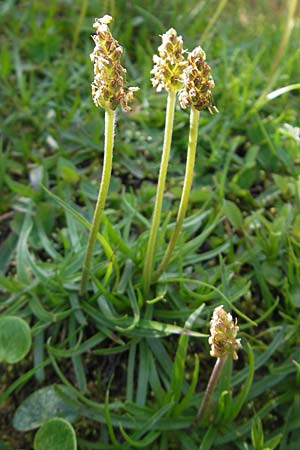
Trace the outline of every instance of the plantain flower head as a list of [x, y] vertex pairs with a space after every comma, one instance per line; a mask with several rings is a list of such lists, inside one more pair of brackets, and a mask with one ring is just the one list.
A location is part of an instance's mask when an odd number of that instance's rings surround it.
[[226, 313], [222, 305], [214, 309], [212, 318], [210, 322], [210, 331], [209, 344], [211, 345], [211, 349], [210, 353], [212, 357], [221, 358], [228, 355], [232, 355], [233, 359], [238, 359], [237, 350], [241, 349], [241, 344], [240, 339], [236, 339], [236, 336], [239, 329], [237, 325], [237, 320], [233, 321], [233, 319], [230, 313]]
[[153, 86], [158, 91], [164, 89], [168, 91], [173, 90], [178, 91], [183, 85], [183, 72], [187, 65], [185, 58], [184, 59], [183, 42], [182, 37], [177, 35], [176, 29], [172, 28], [162, 35], [162, 43], [158, 48], [159, 55], [154, 55], [153, 58], [154, 66], [151, 72], [154, 76], [151, 79]]
[[211, 91], [215, 86], [210, 67], [206, 62], [206, 54], [202, 48], [198, 45], [192, 52], [188, 54], [187, 62], [187, 66], [184, 72], [184, 86], [179, 95], [179, 101], [182, 108], [185, 109], [189, 106], [199, 111], [208, 108], [210, 113], [219, 112], [214, 104]]
[[96, 30], [96, 34], [92, 36], [95, 46], [94, 51], [90, 54], [91, 59], [94, 64], [94, 79], [92, 83], [92, 94], [93, 100], [96, 106], [100, 106], [106, 109], [115, 110], [120, 103], [122, 107], [125, 111], [130, 110], [127, 103], [133, 99], [133, 93], [139, 88], [133, 87], [126, 88], [125, 84], [126, 78], [126, 69], [121, 65], [120, 61], [123, 50], [116, 39], [113, 38], [108, 25], [109, 25], [113, 17], [106, 15], [98, 19], [96, 18], [93, 26]]

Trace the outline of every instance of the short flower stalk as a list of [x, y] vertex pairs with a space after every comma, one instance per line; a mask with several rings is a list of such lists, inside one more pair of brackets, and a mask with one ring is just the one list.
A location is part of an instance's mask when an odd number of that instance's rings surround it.
[[214, 309], [212, 318], [210, 322], [210, 332], [209, 343], [211, 346], [210, 356], [217, 358], [214, 368], [211, 375], [203, 398], [194, 423], [204, 418], [209, 406], [211, 398], [216, 386], [223, 367], [228, 357], [232, 357], [236, 361], [238, 358], [237, 352], [241, 347], [240, 339], [236, 338], [239, 328], [236, 320], [234, 321], [230, 313], [226, 313], [222, 305]]

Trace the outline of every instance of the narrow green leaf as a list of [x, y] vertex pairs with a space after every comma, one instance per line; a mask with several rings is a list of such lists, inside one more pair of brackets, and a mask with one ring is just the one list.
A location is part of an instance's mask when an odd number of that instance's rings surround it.
[[254, 375], [255, 368], [255, 364], [254, 355], [250, 344], [247, 344], [248, 350], [248, 355], [249, 365], [247, 369], [248, 371], [248, 376], [245, 383], [241, 389], [238, 395], [234, 400], [229, 415], [223, 419], [229, 423], [231, 423], [237, 417], [240, 412], [243, 405], [246, 400], [252, 384]]
[[[90, 222], [81, 215], [73, 208], [65, 202], [59, 197], [54, 194], [50, 191], [44, 186], [42, 185], [43, 190], [50, 196], [58, 203], [68, 212], [72, 215], [83, 225], [89, 230], [92, 228]], [[118, 280], [119, 278], [119, 266], [113, 251], [109, 244], [103, 236], [99, 233], [97, 233], [97, 239], [101, 244], [104, 250], [108, 260], [111, 260], [114, 266]]]
[[68, 349], [61, 348], [52, 346], [51, 344], [48, 344], [48, 351], [55, 356], [59, 358], [68, 358], [88, 352], [90, 352], [94, 347], [98, 345], [106, 339], [105, 333], [99, 332], [90, 338], [81, 343], [79, 341], [75, 344], [74, 344], [72, 348]]
[[41, 383], [45, 380], [45, 372], [44, 367], [40, 367], [41, 364], [45, 358], [44, 345], [44, 330], [42, 330], [37, 333], [34, 338], [33, 349], [33, 357], [34, 365], [35, 367], [39, 367], [36, 372], [35, 377], [38, 382]]
[[124, 428], [120, 424], [120, 430], [122, 435], [127, 443], [130, 444], [131, 448], [144, 448], [149, 445], [153, 443], [159, 436], [160, 435], [160, 431], [153, 431], [148, 433], [148, 435], [138, 441], [133, 439], [125, 432]]
[[215, 425], [210, 425], [205, 434], [201, 442], [201, 444], [199, 448], [199, 450], [209, 450], [211, 449], [214, 442], [215, 438], [217, 434], [217, 429], [213, 426]]
[[275, 90], [266, 95], [266, 99], [269, 101], [274, 99], [282, 95], [291, 91], [300, 89], [300, 83], [294, 83], [296, 84], [291, 84], [289, 85]]
[[[86, 371], [84, 366], [80, 355], [78, 354], [77, 354], [72, 356], [72, 361], [75, 375], [78, 387], [79, 387], [80, 391], [85, 392], [87, 389]], [[69, 345], [71, 349], [75, 347], [76, 343], [76, 333], [75, 318], [73, 314], [69, 319], [69, 335], [68, 337]]]
[[149, 359], [149, 363], [150, 367], [149, 374], [149, 382], [155, 398], [158, 403], [159, 406], [163, 406], [163, 398], [164, 400], [166, 394], [165, 391], [162, 386], [158, 372], [158, 369], [153, 355], [150, 351], [148, 355]]
[[[188, 347], [189, 340], [189, 336], [184, 334], [180, 336], [177, 348], [172, 374], [170, 385], [170, 390], [165, 400], [170, 401], [171, 398], [174, 399], [175, 404], [177, 404], [182, 394], [183, 382], [185, 378], [185, 363]], [[185, 324], [185, 327], [190, 328], [203, 310], [204, 304], [195, 311], [190, 315]]]
[[251, 440], [254, 450], [263, 450], [264, 448], [264, 436], [262, 424], [260, 417], [255, 417], [251, 422]]
[[227, 200], [224, 200], [223, 207], [225, 213], [231, 225], [238, 229], [241, 229], [243, 225], [243, 217], [241, 212], [237, 205], [231, 201]]
[[258, 325], [257, 324], [249, 318], [237, 308], [223, 292], [218, 288], [211, 284], [198, 280], [190, 278], [179, 277], [175, 277], [173, 278], [163, 278], [158, 282], [169, 283], [187, 282], [186, 283], [196, 284], [200, 286], [204, 286], [218, 293], [221, 298], [225, 301], [227, 305], [231, 307], [234, 312], [245, 320], [249, 323], [254, 326]]
[[124, 332], [129, 331], [135, 328], [139, 322], [140, 318], [140, 311], [135, 292], [131, 281], [129, 282], [128, 291], [128, 296], [130, 303], [134, 316], [131, 324], [127, 327], [126, 328], [118, 327], [119, 330], [124, 331]]
[[185, 363], [188, 346], [189, 338], [187, 335], [181, 335], [179, 339], [178, 345], [175, 358], [172, 375], [170, 386], [170, 390], [167, 397], [169, 402], [171, 398], [174, 399], [175, 404], [178, 403], [181, 396], [182, 390], [183, 381], [185, 376]]
[[194, 369], [191, 383], [186, 394], [183, 398], [181, 402], [174, 408], [173, 415], [177, 416], [179, 415], [185, 410], [189, 403], [192, 399], [194, 395], [198, 381], [199, 373], [199, 367], [200, 367], [199, 363], [199, 359], [198, 355], [195, 355], [195, 367]]
[[[284, 338], [285, 329], [283, 328], [278, 332], [277, 332], [275, 337], [272, 342], [264, 353], [255, 359], [255, 370], [256, 370], [266, 364], [266, 363], [271, 357], [274, 352], [282, 345], [284, 345], [284, 341], [283, 336]], [[233, 385], [235, 385], [240, 384], [243, 380], [247, 378], [249, 374], [248, 371], [248, 367], [245, 368], [238, 373], [233, 375], [233, 381], [232, 379]], [[249, 352], [249, 356], [250, 358], [250, 354]]]
[[30, 213], [25, 215], [23, 224], [21, 230], [17, 246], [16, 253], [16, 261], [17, 271], [18, 277], [21, 282], [25, 284], [29, 284], [31, 280], [30, 280], [28, 263], [27, 252], [28, 252], [27, 247], [27, 243], [33, 224], [32, 219]]
[[113, 425], [111, 419], [109, 407], [109, 394], [110, 382], [109, 385], [106, 391], [105, 399], [105, 403], [104, 410], [106, 420], [108, 431], [110, 438], [116, 449], [118, 449], [120, 446], [117, 440], [116, 436], [114, 432]]
[[265, 448], [270, 450], [274, 450], [277, 449], [280, 442], [282, 438], [283, 434], [281, 433], [280, 433], [271, 438], [265, 442]]
[[149, 350], [144, 340], [139, 343], [139, 363], [137, 383], [136, 401], [137, 405], [141, 406], [145, 406], [148, 389], [149, 375], [149, 368], [150, 370], [148, 354]]
[[40, 365], [33, 368], [26, 372], [22, 375], [17, 378], [5, 391], [0, 394], [0, 405], [4, 402], [5, 402], [7, 398], [17, 390], [24, 386], [36, 373], [39, 369], [48, 366], [51, 362], [49, 358], [46, 358]]
[[130, 402], [134, 401], [133, 400], [134, 392], [134, 377], [136, 362], [136, 353], [137, 343], [136, 345], [135, 343], [131, 345], [129, 352], [127, 369], [127, 373], [126, 394], [126, 400]]

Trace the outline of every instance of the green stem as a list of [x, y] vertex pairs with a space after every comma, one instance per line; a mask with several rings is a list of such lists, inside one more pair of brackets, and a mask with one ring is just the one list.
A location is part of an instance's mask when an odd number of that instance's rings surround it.
[[73, 51], [75, 50], [78, 42], [78, 39], [81, 27], [86, 14], [88, 4], [88, 0], [82, 0], [82, 3], [79, 18], [76, 25], [75, 31], [73, 35], [72, 50]]
[[227, 356], [222, 357], [217, 359], [209, 380], [207, 386], [206, 390], [199, 409], [194, 423], [197, 421], [201, 420], [204, 416], [206, 412], [210, 402], [211, 397], [214, 391], [223, 367], [227, 359]]
[[268, 77], [268, 81], [263, 91], [250, 110], [250, 113], [258, 111], [265, 103], [267, 94], [276, 80], [278, 76], [277, 69], [278, 69], [290, 40], [291, 35], [294, 25], [294, 21], [297, 9], [298, 0], [289, 0], [287, 7], [288, 7], [284, 28], [281, 39], [280, 44], [277, 51], [272, 63]]
[[113, 153], [114, 135], [114, 128], [115, 112], [109, 109], [105, 111], [105, 133], [104, 154], [104, 158], [101, 182], [97, 202], [94, 213], [92, 225], [89, 236], [83, 268], [81, 281], [80, 294], [82, 297], [86, 292], [92, 255], [97, 236], [106, 199], [109, 187], [111, 174]]
[[228, 0], [220, 0], [220, 1], [217, 8], [216, 9], [214, 14], [211, 18], [202, 35], [201, 36], [201, 43], [205, 43], [209, 34], [211, 30], [214, 26], [216, 22], [221, 14], [226, 5]]
[[171, 90], [168, 95], [166, 114], [164, 139], [162, 156], [158, 181], [155, 204], [153, 213], [152, 222], [148, 243], [146, 254], [143, 274], [145, 295], [148, 295], [150, 287], [152, 275], [154, 259], [154, 255], [156, 246], [158, 229], [159, 228], [164, 191], [170, 151], [171, 145], [176, 97], [176, 90]]
[[199, 111], [193, 108], [192, 107], [190, 115], [190, 123], [189, 140], [185, 176], [184, 183], [178, 212], [175, 227], [173, 231], [166, 251], [162, 261], [159, 266], [154, 278], [158, 279], [165, 270], [168, 264], [180, 233], [187, 209], [190, 192], [192, 184], [197, 144], [198, 135]]

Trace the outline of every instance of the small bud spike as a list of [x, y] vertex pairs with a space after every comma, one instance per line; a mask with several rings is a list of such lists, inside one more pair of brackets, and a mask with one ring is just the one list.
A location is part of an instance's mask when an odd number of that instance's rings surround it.
[[210, 332], [209, 343], [211, 346], [211, 356], [218, 358], [221, 358], [225, 356], [232, 355], [233, 359], [238, 359], [237, 350], [241, 349], [241, 344], [240, 339], [236, 339], [236, 336], [239, 329], [237, 325], [237, 320], [233, 321], [233, 319], [230, 313], [226, 313], [222, 305], [214, 309], [212, 318], [210, 322]]

